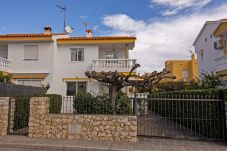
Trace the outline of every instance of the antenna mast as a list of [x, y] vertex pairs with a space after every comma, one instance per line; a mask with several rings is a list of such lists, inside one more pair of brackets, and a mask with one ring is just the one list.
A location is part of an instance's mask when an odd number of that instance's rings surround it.
[[87, 31], [88, 22], [83, 22], [84, 25]]
[[63, 32], [67, 32], [65, 31], [66, 23], [66, 11], [67, 9], [65, 4], [61, 6], [60, 5], [56, 5], [56, 7], [60, 9], [61, 12], [64, 12], [64, 23]]

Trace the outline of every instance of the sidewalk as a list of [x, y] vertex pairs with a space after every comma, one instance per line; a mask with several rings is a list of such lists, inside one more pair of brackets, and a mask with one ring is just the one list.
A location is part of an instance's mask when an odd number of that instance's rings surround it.
[[31, 150], [41, 150], [46, 151], [44, 150], [73, 151], [227, 151], [227, 145], [223, 144], [224, 143], [212, 142], [190, 141], [175, 140], [165, 139], [144, 139], [137, 143], [117, 143], [111, 142], [89, 141], [78, 141], [66, 140], [46, 139], [30, 138], [23, 136], [14, 136], [10, 136], [0, 137], [0, 151], [1, 151], [1, 148], [6, 148], [18, 150], [22, 149]]

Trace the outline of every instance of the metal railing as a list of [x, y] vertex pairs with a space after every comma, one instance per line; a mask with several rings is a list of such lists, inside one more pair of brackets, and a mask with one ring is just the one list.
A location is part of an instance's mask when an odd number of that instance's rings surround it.
[[215, 59], [215, 64], [216, 62], [215, 66], [218, 68], [223, 67], [225, 69], [226, 69], [227, 63], [227, 54], [225, 55], [224, 55]]
[[142, 136], [169, 137], [177, 139], [205, 140], [223, 140], [224, 138], [225, 125], [224, 114], [224, 102], [221, 98], [220, 100], [218, 95], [197, 95], [191, 94], [183, 95], [171, 94], [173, 95], [163, 94], [157, 95], [150, 95], [149, 98], [136, 98], [136, 108], [138, 123], [138, 135]]
[[0, 71], [2, 71], [9, 72], [10, 70], [11, 65], [11, 61], [9, 61], [9, 60], [2, 57], [0, 57]]
[[124, 101], [119, 101], [121, 102], [116, 101], [116, 108], [114, 109], [111, 102], [108, 98], [102, 96], [94, 97], [96, 98], [77, 99], [77, 97], [73, 96], [64, 96], [66, 97], [62, 97], [62, 104], [61, 113], [64, 114], [79, 114], [96, 115], [94, 114], [110, 115], [114, 114], [121, 115], [132, 115], [133, 113], [133, 104], [132, 99], [128, 98], [128, 100]]
[[93, 70], [97, 69], [98, 68], [106, 68], [110, 69], [108, 68], [115, 69], [128, 68], [132, 68], [133, 64], [134, 66], [136, 62], [136, 59], [95, 59], [97, 60], [93, 60], [92, 64]]

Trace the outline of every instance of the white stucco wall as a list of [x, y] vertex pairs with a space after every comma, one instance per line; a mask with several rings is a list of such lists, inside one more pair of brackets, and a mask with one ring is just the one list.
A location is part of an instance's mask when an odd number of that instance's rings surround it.
[[[49, 82], [50, 88], [47, 93], [57, 94], [61, 94], [62, 96], [66, 96], [67, 82], [66, 78], [71, 79], [75, 81], [80, 78], [87, 78], [85, 74], [86, 71], [92, 71], [92, 60], [98, 59], [105, 58], [105, 51], [112, 51], [112, 44], [105, 44], [104, 48], [97, 45], [58, 45], [55, 39], [62, 38], [68, 38], [70, 35], [55, 35], [52, 37], [53, 41], [45, 42], [14, 42], [6, 43], [8, 46], [8, 59], [12, 61], [11, 68], [12, 73], [47, 73], [47, 78], [46, 76], [45, 80], [41, 83], [45, 85]], [[24, 60], [24, 45], [38, 45], [38, 60]], [[71, 48], [84, 48], [84, 62], [71, 62]], [[87, 80], [87, 87], [87, 91], [93, 93], [99, 93], [101, 83], [94, 80]], [[118, 52], [118, 59], [125, 59], [125, 49], [124, 45], [114, 46]]]
[[[90, 71], [92, 67], [92, 60], [97, 59], [99, 55], [99, 52], [98, 45], [58, 45], [57, 48], [55, 56], [56, 61], [55, 62], [54, 78], [55, 86], [54, 84], [55, 89], [55, 93], [58, 93], [62, 95], [66, 95], [66, 81], [63, 81], [63, 78], [86, 78], [85, 73], [86, 71]], [[71, 48], [84, 48], [84, 61], [82, 62], [72, 62], [71, 59]], [[91, 92], [95, 92], [94, 93], [98, 91], [98, 87], [96, 83], [98, 82], [94, 82], [88, 81], [87, 90], [87, 91]]]
[[[8, 59], [12, 61], [11, 65], [11, 69], [12, 73], [48, 73], [48, 74], [43, 84], [52, 83], [53, 65], [53, 43], [51, 42], [42, 42], [32, 43], [28, 42], [22, 43], [23, 42], [19, 43], [9, 43], [8, 46]], [[38, 60], [24, 60], [24, 45], [38, 45]]]
[[[215, 38], [213, 35], [214, 30], [216, 29], [219, 23], [215, 23], [216, 22], [212, 23], [208, 23], [201, 34], [199, 38], [195, 44], [195, 50], [197, 54], [198, 66], [198, 71], [199, 75], [204, 72], [208, 72], [209, 73], [213, 71], [215, 72], [215, 58], [219, 55], [220, 51], [215, 49], [214, 48], [214, 42], [218, 41], [219, 39], [220, 38]], [[204, 57], [203, 61], [202, 61], [200, 53], [201, 48], [202, 49], [204, 49]], [[205, 40], [207, 37], [207, 43]], [[211, 36], [212, 34], [212, 38]]]

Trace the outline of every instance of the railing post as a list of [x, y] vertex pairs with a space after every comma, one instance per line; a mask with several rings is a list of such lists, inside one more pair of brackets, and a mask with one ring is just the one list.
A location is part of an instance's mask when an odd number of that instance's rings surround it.
[[133, 115], [137, 115], [137, 100], [136, 97], [137, 99], [136, 93], [137, 92], [134, 92], [133, 103]]

